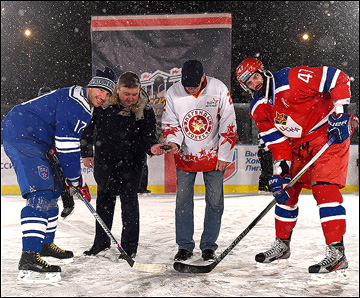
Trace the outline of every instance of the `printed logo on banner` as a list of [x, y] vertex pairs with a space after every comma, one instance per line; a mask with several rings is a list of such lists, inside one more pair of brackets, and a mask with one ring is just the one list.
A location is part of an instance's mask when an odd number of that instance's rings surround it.
[[38, 168], [38, 172], [41, 178], [45, 180], [47, 180], [49, 177], [49, 171], [48, 167], [41, 165], [43, 166], [39, 166]]
[[233, 158], [231, 162], [226, 169], [224, 175], [224, 182], [228, 181], [229, 180], [237, 173], [238, 169], [238, 150], [239, 149], [235, 148]]
[[161, 70], [157, 70], [153, 73], [145, 72], [141, 74], [140, 78], [141, 82], [141, 86], [147, 93], [149, 95], [150, 101], [155, 112], [158, 124], [161, 125], [161, 118], [165, 101], [165, 93], [169, 87], [181, 80], [181, 68], [174, 67], [169, 72], [165, 72]]

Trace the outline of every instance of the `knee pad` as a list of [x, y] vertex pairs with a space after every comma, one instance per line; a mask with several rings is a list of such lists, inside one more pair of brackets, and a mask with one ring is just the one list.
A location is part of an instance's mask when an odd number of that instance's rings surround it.
[[339, 187], [338, 185], [334, 184], [315, 184], [312, 188], [312, 192], [315, 199], [316, 199], [317, 203], [318, 206], [327, 203], [333, 203], [335, 202], [340, 204], [343, 202], [343, 198], [340, 192]]
[[53, 199], [53, 192], [50, 190], [45, 190], [43, 191], [38, 191], [31, 193], [27, 196], [27, 201], [26, 206], [28, 206], [36, 210], [44, 213], [47, 214], [49, 207], [53, 204], [53, 200], [55, 202], [57, 206], [57, 200], [54, 200]]

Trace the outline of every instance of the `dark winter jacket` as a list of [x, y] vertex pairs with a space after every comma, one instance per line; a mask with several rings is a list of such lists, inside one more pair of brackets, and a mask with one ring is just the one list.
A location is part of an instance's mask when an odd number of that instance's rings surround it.
[[94, 157], [94, 177], [100, 191], [106, 192], [110, 191], [111, 194], [132, 193], [136, 193], [138, 189], [141, 178], [143, 167], [146, 161], [146, 153], [152, 155], [150, 149], [153, 145], [158, 143], [156, 136], [156, 119], [154, 111], [150, 103], [148, 96], [144, 90], [140, 90], [140, 95], [137, 104], [127, 108], [121, 105], [116, 90], [113, 94], [109, 102], [102, 106], [94, 109], [93, 117], [89, 125], [84, 131], [81, 140], [81, 157]]

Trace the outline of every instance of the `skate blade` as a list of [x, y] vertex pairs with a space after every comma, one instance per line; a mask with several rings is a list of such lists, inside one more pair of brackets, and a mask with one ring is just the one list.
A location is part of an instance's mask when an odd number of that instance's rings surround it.
[[61, 278], [60, 272], [37, 272], [29, 270], [20, 270], [20, 271], [17, 278], [17, 283], [20, 284], [48, 284], [58, 282], [62, 279]]
[[289, 267], [289, 259], [279, 259], [281, 260], [276, 260], [270, 263], [262, 263], [256, 262], [256, 267], [260, 269], [268, 270], [277, 269], [285, 268]]
[[309, 285], [325, 285], [335, 283], [347, 283], [348, 275], [346, 271], [346, 269], [342, 269], [340, 270], [339, 270], [327, 273], [311, 273], [310, 279], [308, 282]]
[[283, 270], [281, 269], [287, 268], [289, 265], [289, 260], [287, 259], [283, 259], [285, 260], [276, 260], [270, 263], [256, 263], [255, 267], [261, 270], [261, 274], [264, 276], [276, 276], [280, 274]]
[[48, 256], [44, 257], [46, 256], [42, 257], [43, 259], [44, 260], [51, 264], [55, 264], [53, 263], [60, 265], [69, 264], [73, 262], [74, 260], [74, 258], [61, 259], [53, 257]]

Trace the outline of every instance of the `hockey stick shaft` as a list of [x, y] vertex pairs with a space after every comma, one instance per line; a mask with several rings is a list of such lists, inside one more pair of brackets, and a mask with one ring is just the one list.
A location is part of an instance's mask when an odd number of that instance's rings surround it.
[[[211, 264], [204, 266], [200, 266], [175, 262], [173, 266], [175, 270], [185, 273], [207, 273], [213, 270], [239, 242], [243, 239], [258, 222], [269, 212], [276, 203], [275, 197], [268, 205], [250, 224], [229, 246], [225, 251], [220, 254]], [[317, 153], [299, 172], [288, 184], [285, 189], [291, 188], [310, 167], [329, 147], [335, 140], [335, 137], [331, 137], [329, 140]]]
[[148, 272], [154, 272], [158, 273], [166, 271], [166, 265], [164, 264], [147, 264], [139, 263], [133, 260], [124, 250], [120, 245], [113, 235], [109, 229], [98, 214], [90, 203], [83, 196], [76, 188], [72, 187], [73, 190], [75, 194], [79, 199], [83, 201], [95, 218], [96, 220], [115, 245], [123, 257], [131, 267], [139, 271]]
[[[148, 272], [158, 272], [158, 273], [166, 271], [166, 264], [145, 264], [139, 263], [135, 261], [125, 252], [101, 218], [93, 207], [83, 196], [79, 191], [79, 190], [72, 186], [73, 193], [82, 201], [83, 201], [95, 218], [96, 220], [115, 245], [123, 257], [131, 267], [139, 271]], [[59, 174], [63, 175], [61, 166], [58, 157], [54, 154], [53, 159], [59, 168]]]
[[82, 195], [75, 187], [72, 187], [73, 190], [78, 199], [82, 200], [88, 208], [95, 218], [96, 220], [111, 240], [117, 247], [121, 254], [132, 268], [134, 264], [134, 260], [129, 256], [126, 253], [119, 244], [109, 229], [98, 214], [93, 207]]

